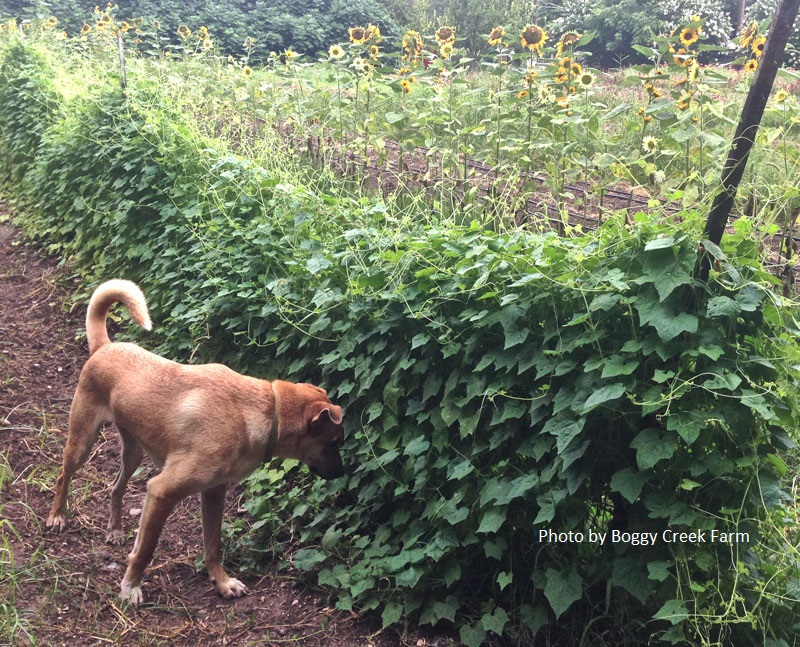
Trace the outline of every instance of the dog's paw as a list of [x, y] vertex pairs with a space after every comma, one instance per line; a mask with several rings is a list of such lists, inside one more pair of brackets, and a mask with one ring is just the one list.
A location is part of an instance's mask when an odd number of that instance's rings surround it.
[[58, 533], [63, 532], [66, 526], [66, 517], [62, 514], [51, 514], [48, 518], [46, 522], [46, 526], [50, 531]]
[[124, 532], [120, 529], [112, 529], [108, 530], [105, 541], [109, 544], [116, 545], [124, 545], [126, 540]]
[[222, 597], [228, 599], [240, 597], [249, 593], [247, 587], [240, 581], [234, 578], [229, 578], [227, 582], [224, 584], [217, 583], [216, 586], [219, 593]]
[[134, 606], [140, 606], [144, 601], [144, 596], [141, 590], [141, 585], [132, 585], [123, 578], [121, 585], [120, 598], [127, 601]]

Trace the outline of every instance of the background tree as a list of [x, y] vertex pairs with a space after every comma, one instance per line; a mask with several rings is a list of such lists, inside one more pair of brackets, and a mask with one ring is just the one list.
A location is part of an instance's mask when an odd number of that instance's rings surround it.
[[[486, 50], [485, 37], [495, 25], [504, 25], [511, 34], [531, 21], [541, 25], [555, 38], [567, 31], [594, 32], [596, 36], [585, 49], [592, 53], [592, 63], [599, 67], [611, 67], [641, 61], [641, 56], [631, 47], [651, 44], [652, 36], [669, 32], [680, 22], [697, 13], [704, 19], [704, 43], [720, 46], [718, 57], [725, 59], [742, 25], [754, 20], [766, 23], [775, 11], [775, 0], [654, 0], [389, 0], [382, 2], [375, 0], [127, 0], [115, 10], [119, 19], [129, 20], [136, 17], [158, 19], [166, 34], [178, 41], [176, 30], [182, 23], [195, 30], [204, 24], [221, 50], [234, 54], [242, 54], [245, 37], [256, 39], [255, 59], [264, 58], [272, 51], [280, 52], [289, 46], [311, 58], [325, 51], [330, 44], [347, 40], [349, 26], [377, 24], [386, 37], [396, 36], [409, 27], [427, 35], [442, 24], [454, 26], [461, 45], [474, 55]], [[0, 18], [38, 19], [57, 16], [60, 27], [75, 34], [85, 22], [92, 23], [96, 0], [0, 0]], [[800, 33], [795, 27], [790, 40], [786, 59], [797, 62]]]

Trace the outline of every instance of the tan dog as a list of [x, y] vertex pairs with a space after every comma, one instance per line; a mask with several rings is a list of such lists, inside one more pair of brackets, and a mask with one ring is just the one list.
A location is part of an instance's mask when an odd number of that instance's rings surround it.
[[124, 544], [121, 509], [124, 489], [146, 452], [162, 471], [149, 481], [138, 533], [121, 586], [121, 597], [136, 605], [142, 603], [141, 581], [166, 520], [178, 501], [196, 492], [201, 494], [205, 566], [212, 581], [223, 598], [239, 597], [248, 591], [242, 582], [229, 577], [221, 565], [220, 534], [227, 484], [240, 480], [272, 457], [297, 459], [307, 464], [311, 471], [327, 479], [340, 476], [345, 472], [338, 449], [342, 441], [342, 408], [332, 404], [323, 390], [313, 385], [253, 379], [218, 364], [184, 365], [163, 358], [130, 343], [110, 343], [106, 328], [107, 312], [113, 303], [122, 301], [138, 324], [150, 331], [151, 325], [144, 296], [137, 286], [129, 281], [113, 280], [100, 285], [90, 299], [87, 316], [87, 333], [90, 357], [82, 370], [70, 412], [68, 437], [47, 526], [59, 532], [64, 529], [70, 479], [87, 459], [104, 423], [114, 422], [122, 438], [122, 465], [112, 492], [107, 542]]

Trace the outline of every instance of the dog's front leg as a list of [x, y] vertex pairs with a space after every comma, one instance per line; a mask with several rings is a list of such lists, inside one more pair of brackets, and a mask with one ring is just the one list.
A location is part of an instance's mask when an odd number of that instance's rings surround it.
[[221, 529], [227, 485], [222, 484], [201, 492], [202, 521], [204, 544], [204, 561], [209, 574], [210, 580], [214, 583], [219, 594], [225, 598], [236, 598], [248, 593], [246, 586], [238, 580], [228, 576], [221, 563]]
[[121, 584], [120, 598], [128, 600], [134, 605], [139, 605], [144, 601], [141, 586], [142, 577], [145, 569], [151, 560], [160, 535], [167, 518], [184, 494], [173, 483], [171, 474], [165, 471], [148, 482], [147, 493], [137, 536], [133, 550], [130, 555], [127, 569]]

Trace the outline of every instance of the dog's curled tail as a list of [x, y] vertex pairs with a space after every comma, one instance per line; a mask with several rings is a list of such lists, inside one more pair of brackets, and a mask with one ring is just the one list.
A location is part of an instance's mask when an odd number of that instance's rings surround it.
[[103, 283], [93, 292], [88, 307], [86, 322], [87, 334], [90, 356], [103, 346], [111, 342], [107, 332], [106, 321], [108, 312], [113, 303], [120, 302], [127, 308], [135, 322], [147, 330], [151, 330], [152, 326], [145, 298], [139, 287], [131, 281], [119, 279], [114, 279]]

